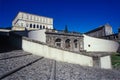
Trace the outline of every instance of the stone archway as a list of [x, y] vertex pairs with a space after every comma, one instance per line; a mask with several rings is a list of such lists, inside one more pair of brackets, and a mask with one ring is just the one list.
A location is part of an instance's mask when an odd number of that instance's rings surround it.
[[59, 38], [58, 37], [55, 41], [55, 46], [60, 47], [61, 47], [61, 39]]
[[71, 47], [70, 44], [70, 39], [67, 39], [65, 42], [65, 48], [70, 48]]
[[30, 28], [32, 28], [32, 24], [30, 24]]
[[78, 48], [78, 40], [76, 38], [74, 41], [74, 48]]

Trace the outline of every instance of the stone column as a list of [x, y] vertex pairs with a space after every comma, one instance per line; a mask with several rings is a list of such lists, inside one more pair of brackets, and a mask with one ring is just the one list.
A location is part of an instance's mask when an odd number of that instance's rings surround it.
[[73, 46], [74, 48], [73, 43], [74, 45], [74, 39], [70, 39], [70, 51], [74, 51]]
[[84, 50], [84, 46], [83, 39], [82, 37], [80, 40], [80, 48], [78, 49], [83, 50]]
[[65, 47], [65, 39], [63, 38], [61, 38], [61, 48], [64, 49]]

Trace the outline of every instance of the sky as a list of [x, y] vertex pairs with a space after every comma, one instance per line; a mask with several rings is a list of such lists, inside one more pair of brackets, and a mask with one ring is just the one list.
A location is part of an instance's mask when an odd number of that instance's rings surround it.
[[19, 11], [24, 12], [25, 12], [42, 16], [50, 17], [54, 19], [54, 28], [58, 30], [64, 30], [66, 25], [68, 26], [68, 30], [70, 31], [74, 31], [83, 33], [91, 30], [107, 23], [109, 23], [112, 27], [114, 32], [117, 33], [118, 29], [120, 26], [120, 0], [0, 0], [0, 28], [11, 27], [12, 25], [12, 21], [16, 16]]

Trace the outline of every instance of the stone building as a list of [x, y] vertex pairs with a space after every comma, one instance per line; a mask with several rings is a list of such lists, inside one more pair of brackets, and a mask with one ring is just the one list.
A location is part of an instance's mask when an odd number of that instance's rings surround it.
[[[4, 30], [0, 30], [0, 37], [3, 34], [8, 37], [8, 43], [16, 48], [18, 48], [30, 53], [41, 56], [47, 58], [55, 60], [60, 61], [71, 63], [78, 64], [85, 66], [95, 67], [100, 68], [111, 69], [111, 59], [110, 54], [117, 51], [119, 46], [119, 44], [115, 41], [108, 40], [91, 37], [84, 34], [79, 33], [75, 32], [70, 32], [66, 30], [64, 31], [54, 30], [53, 27], [53, 19], [51, 18], [43, 17], [30, 14], [21, 12], [19, 12], [17, 16], [13, 22], [13, 30], [8, 31]], [[91, 36], [100, 37], [106, 36], [112, 34], [112, 28], [108, 25], [104, 25], [106, 26], [103, 26], [98, 29], [88, 32]], [[54, 65], [50, 65], [52, 66], [56, 65], [56, 62]]]
[[13, 21], [12, 24], [13, 27], [11, 28], [14, 30], [24, 30], [25, 28], [30, 29], [46, 29], [44, 28], [49, 29], [53, 29], [53, 19], [48, 17], [40, 16], [36, 15], [23, 12], [19, 12]]
[[44, 29], [42, 30], [33, 30], [35, 31], [31, 30], [33, 31], [28, 31], [28, 36], [31, 40], [32, 39], [46, 43], [50, 46], [56, 47], [62, 49], [66, 50], [79, 52], [84, 50], [83, 37], [83, 35], [79, 33], [69, 32], [60, 31], [56, 30], [48, 29]]
[[[53, 19], [51, 18], [43, 17], [35, 15], [29, 14], [30, 13], [19, 12], [17, 16], [13, 21], [13, 30], [17, 30], [18, 31], [13, 31], [16, 33], [22, 36], [25, 36], [33, 40], [39, 41], [48, 45], [54, 47], [64, 50], [78, 52], [84, 51], [91, 52], [113, 52], [117, 51], [118, 47], [118, 43], [117, 42], [108, 40], [93, 38], [94, 37], [102, 38], [101, 37], [113, 34], [111, 26], [108, 24], [105, 25], [94, 30], [90, 31], [86, 33], [87, 35], [82, 34], [80, 33], [65, 31], [54, 30], [53, 27]], [[86, 36], [88, 35], [93, 36], [93, 37]], [[23, 32], [19, 31], [18, 30], [23, 30]]]
[[118, 33], [113, 34], [101, 37], [104, 39], [112, 40], [120, 42], [120, 29], [118, 29]]
[[64, 50], [70, 51], [81, 52], [85, 51], [89, 52], [93, 51], [91, 52], [113, 52], [117, 51], [118, 47], [119, 44], [117, 42], [109, 40], [101, 39], [88, 36], [83, 34], [71, 32], [67, 32], [55, 30], [45, 29], [43, 30], [34, 30], [28, 31], [28, 38], [39, 41], [45, 43], [50, 46], [58, 48]]
[[112, 27], [108, 24], [106, 24], [102, 26], [92, 30], [85, 33], [86, 35], [94, 37], [99, 38], [110, 40], [112, 40], [120, 42], [120, 29], [118, 29], [118, 33], [114, 33], [112, 30]]
[[75, 51], [79, 52], [84, 50], [83, 37], [83, 35], [79, 33], [68, 32], [60, 31], [48, 30], [44, 33], [46, 33], [46, 43], [50, 45], [55, 46], [59, 48], [61, 48], [65, 50]]
[[112, 28], [109, 24], [105, 24], [105, 25], [99, 27], [90, 31], [86, 32], [85, 34], [93, 37], [100, 38], [104, 36], [110, 35], [113, 34]]
[[120, 33], [117, 33], [115, 34], [104, 36], [102, 38], [110, 40], [119, 41], [120, 39]]

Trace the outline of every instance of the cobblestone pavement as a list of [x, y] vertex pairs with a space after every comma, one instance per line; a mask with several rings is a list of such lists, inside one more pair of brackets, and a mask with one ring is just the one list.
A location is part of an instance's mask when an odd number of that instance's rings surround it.
[[115, 70], [103, 69], [87, 67], [79, 66], [81, 65], [67, 63], [63, 62], [59, 62], [54, 60], [49, 59], [34, 55], [31, 54], [23, 51], [21, 50], [15, 50], [15, 51], [0, 53], [0, 80], [120, 80], [120, 72]]

